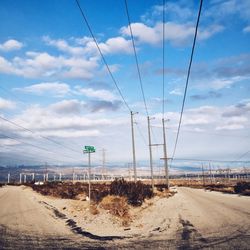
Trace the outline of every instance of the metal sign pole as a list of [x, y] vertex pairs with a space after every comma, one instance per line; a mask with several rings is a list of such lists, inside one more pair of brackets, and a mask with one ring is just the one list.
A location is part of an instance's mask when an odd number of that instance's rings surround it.
[[89, 194], [89, 205], [91, 202], [91, 158], [90, 154], [93, 153], [97, 152], [96, 151], [94, 146], [84, 146], [83, 152], [84, 154], [88, 153], [88, 178]]
[[90, 182], [91, 175], [90, 177], [91, 173], [91, 161], [90, 154], [92, 153], [88, 152], [88, 178], [89, 176], [88, 180], [89, 192], [89, 202], [91, 205], [91, 180]]

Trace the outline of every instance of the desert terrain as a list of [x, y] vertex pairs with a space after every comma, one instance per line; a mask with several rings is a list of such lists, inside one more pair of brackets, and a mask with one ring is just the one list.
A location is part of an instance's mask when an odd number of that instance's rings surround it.
[[107, 211], [97, 207], [98, 211], [93, 213], [88, 205], [88, 201], [64, 199], [41, 195], [33, 191], [30, 187], [22, 186], [5, 186], [0, 189], [0, 244], [2, 249], [122, 249], [238, 249], [248, 249], [250, 242], [250, 197], [183, 187], [171, 188], [176, 194], [171, 197], [162, 197], [156, 196], [145, 201], [142, 206], [130, 208], [130, 221], [124, 226], [121, 220], [111, 215]]

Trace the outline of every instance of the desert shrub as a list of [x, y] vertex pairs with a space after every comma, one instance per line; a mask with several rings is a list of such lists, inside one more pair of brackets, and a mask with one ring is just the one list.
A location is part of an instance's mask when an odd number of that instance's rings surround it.
[[140, 206], [143, 202], [145, 198], [150, 198], [153, 196], [153, 192], [150, 186], [142, 183], [143, 182], [137, 181], [139, 182], [128, 182], [123, 179], [117, 179], [111, 183], [110, 189], [110, 193], [111, 195], [122, 196], [126, 197], [129, 204], [136, 206]]
[[86, 193], [88, 189], [86, 184], [76, 183], [77, 184], [69, 183], [63, 183], [49, 182], [42, 185], [32, 185], [33, 190], [34, 190], [42, 194], [43, 195], [50, 195], [55, 197], [59, 197], [65, 199], [75, 199], [78, 194], [81, 193]]
[[96, 189], [92, 189], [91, 192], [91, 200], [97, 203], [99, 203], [105, 196], [109, 195], [109, 190], [102, 190]]
[[236, 193], [243, 193], [247, 190], [250, 190], [250, 182], [238, 182], [234, 187], [235, 194]]
[[108, 195], [109, 196], [104, 197], [101, 202], [100, 205], [100, 207], [106, 210], [110, 210], [108, 211], [113, 215], [120, 217], [123, 217], [127, 215], [128, 213], [129, 207], [128, 209], [127, 199], [124, 197]]
[[95, 204], [91, 204], [90, 208], [90, 212], [92, 215], [96, 215], [99, 214], [99, 210], [98, 210], [96, 205]]

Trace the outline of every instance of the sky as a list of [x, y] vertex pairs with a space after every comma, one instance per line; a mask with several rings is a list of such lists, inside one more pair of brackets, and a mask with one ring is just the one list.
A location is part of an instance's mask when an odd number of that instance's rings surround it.
[[[73, 164], [86, 163], [87, 158], [81, 151], [86, 144], [96, 146], [96, 153], [92, 155], [93, 162], [100, 163], [102, 158], [102, 149], [106, 149], [106, 163], [118, 162], [124, 164], [132, 161], [130, 109], [135, 113], [135, 134], [136, 156], [138, 163], [149, 164], [147, 117], [140, 85], [124, 1], [120, 0], [80, 0], [79, 2], [114, 78], [129, 108], [124, 103], [101, 57], [82, 17], [76, 2], [72, 0], [39, 0], [12, 1], [2, 0], [0, 6], [0, 142], [0, 165], [43, 163], [47, 162], [51, 164]], [[225, 0], [210, 0], [203, 3], [193, 61], [180, 133], [175, 158], [229, 160], [249, 160], [250, 154], [242, 155], [250, 149], [250, 19], [250, 1]], [[166, 132], [168, 155], [172, 155], [177, 131], [198, 11], [199, 1], [182, 0], [178, 1], [167, 1], [164, 7], [162, 1], [127, 0], [128, 7], [148, 113], [151, 118], [152, 144], [162, 144], [163, 140], [161, 123], [163, 100], [163, 72], [165, 76], [164, 118], [168, 119]], [[162, 146], [153, 147], [154, 164], [162, 164]], [[165, 9], [165, 66], [163, 69], [163, 9]]]

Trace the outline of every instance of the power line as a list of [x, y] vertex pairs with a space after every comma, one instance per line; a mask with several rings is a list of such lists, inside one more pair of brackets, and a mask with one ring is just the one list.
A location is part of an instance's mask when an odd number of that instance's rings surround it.
[[250, 153], [250, 150], [246, 152], [237, 158], [236, 160], [238, 160], [244, 157], [248, 154]]
[[141, 74], [138, 61], [138, 57], [136, 51], [134, 39], [133, 33], [131, 25], [130, 17], [128, 7], [127, 0], [124, 0], [126, 9], [126, 12], [128, 20], [129, 27], [131, 38], [133, 48], [136, 64], [138, 75], [139, 80], [140, 84], [141, 92], [142, 92], [143, 100], [147, 116], [149, 116], [147, 107], [146, 102], [143, 86], [142, 81]]
[[162, 97], [162, 117], [164, 120], [165, 106], [165, 0], [163, 0], [163, 17], [162, 15], [163, 22], [162, 29], [163, 27], [162, 33], [163, 31], [162, 44], [162, 57], [163, 69], [162, 76], [163, 74], [162, 79], [162, 92], [163, 90]]
[[45, 136], [40, 135], [36, 132], [21, 125], [8, 119], [1, 116], [0, 115], [0, 119], [5, 121], [15, 126], [20, 128], [33, 134], [35, 134], [39, 136], [41, 138], [46, 139], [46, 140], [54, 143], [61, 146], [74, 152], [79, 154], [80, 152], [73, 149], [60, 143]]
[[140, 127], [139, 126], [138, 121], [137, 123], [135, 119], [135, 123], [138, 131], [145, 145], [148, 146], [145, 138], [142, 132]]
[[182, 105], [180, 118], [178, 126], [177, 136], [176, 137], [174, 149], [173, 153], [172, 158], [174, 158], [177, 146], [179, 136], [181, 125], [182, 119], [185, 103], [187, 91], [189, 80], [190, 73], [192, 64], [194, 51], [195, 47], [198, 30], [199, 23], [202, 7], [203, 0], [200, 0], [200, 3], [198, 15], [195, 30], [195, 34], [194, 36], [192, 48], [190, 60], [188, 70], [186, 81], [185, 88]]
[[82, 9], [78, 0], [75, 0], [77, 4], [82, 16], [89, 31], [93, 39], [104, 63], [111, 78], [123, 101], [128, 110], [131, 112], [131, 110], [122, 93], [112, 73], [102, 52], [94, 35], [91, 28], [89, 23]]
[[184, 161], [199, 162], [216, 162], [220, 163], [218, 162], [225, 163], [246, 163], [250, 162], [250, 159], [249, 161], [245, 161], [231, 160], [224, 160], [226, 161], [221, 160], [207, 159], [196, 159], [180, 158], [176, 158], [172, 160], [175, 161]]
[[[57, 153], [47, 149], [48, 148], [46, 148], [39, 146], [36, 145], [28, 142], [25, 142], [19, 139], [17, 139], [13, 137], [6, 135], [2, 134], [1, 136], [5, 136], [3, 137], [8, 138], [24, 144], [34, 147], [38, 149], [46, 151], [50, 153], [53, 153], [58, 155]], [[69, 158], [75, 160], [75, 158], [65, 155], [64, 156], [64, 157]]]
[[[29, 158], [35, 162], [39, 162], [44, 163], [44, 161], [40, 160], [37, 159], [37, 155], [31, 154], [29, 151], [29, 156], [28, 156], [24, 154], [22, 156], [22, 157]], [[46, 159], [51, 160], [54, 162], [60, 162], [65, 164], [65, 162], [61, 160], [51, 158], [47, 156], [46, 155]], [[22, 150], [16, 148], [14, 149], [18, 151], [19, 154], [20, 150], [22, 154], [22, 152], [24, 153], [27, 153], [27, 151]], [[6, 145], [2, 146], [4, 147], [8, 147], [6, 148], [12, 147], [14, 146]], [[18, 140], [14, 139], [12, 140], [16, 140], [16, 141]], [[4, 153], [2, 152], [0, 152], [0, 153]], [[24, 160], [19, 160], [22, 161]], [[13, 151], [13, 148], [12, 149]]]
[[[214, 133], [203, 131], [186, 130], [181, 130], [185, 133], [191, 133], [195, 134], [198, 133], [208, 135], [212, 135], [226, 137], [244, 138], [249, 137], [249, 135], [241, 135], [243, 136], [239, 135], [225, 134]], [[156, 126], [151, 126], [159, 129], [162, 129], [162, 127]], [[164, 128], [167, 130], [176, 130], [173, 128]]]

